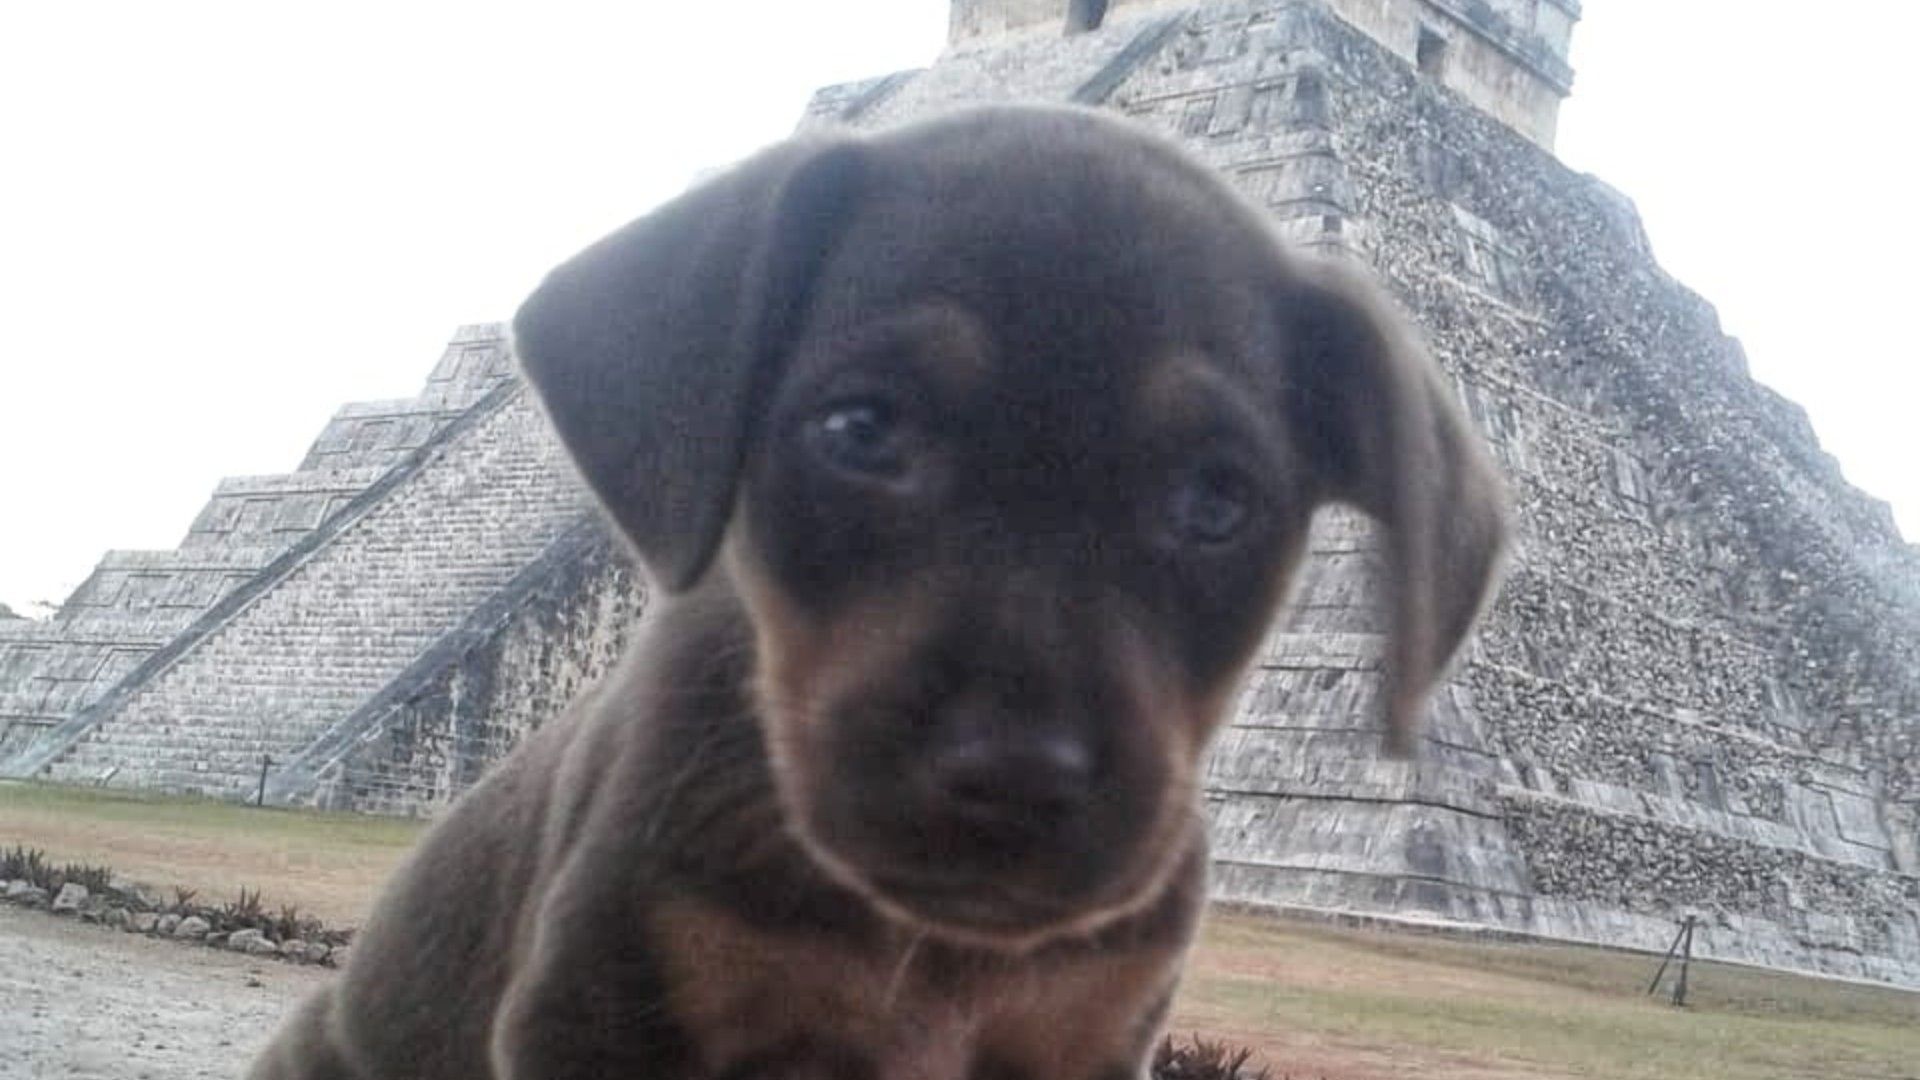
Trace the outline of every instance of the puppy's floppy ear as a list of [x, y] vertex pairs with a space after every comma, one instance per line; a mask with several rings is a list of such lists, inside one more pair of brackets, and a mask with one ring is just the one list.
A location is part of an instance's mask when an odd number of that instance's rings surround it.
[[1292, 333], [1287, 393], [1289, 424], [1314, 474], [1317, 498], [1355, 504], [1386, 527], [1391, 621], [1387, 707], [1388, 751], [1402, 757], [1412, 755], [1426, 699], [1470, 629], [1494, 580], [1505, 547], [1508, 514], [1505, 488], [1479, 436], [1462, 414], [1437, 367], [1377, 288], [1347, 267], [1325, 264], [1306, 267], [1282, 291], [1282, 311]]
[[700, 578], [726, 528], [741, 460], [783, 353], [803, 314], [813, 280], [852, 206], [863, 168], [859, 148], [849, 140], [813, 140], [777, 145], [609, 236], [554, 270], [521, 308], [514, 321], [514, 342], [522, 367], [587, 481], [664, 588], [682, 590]]

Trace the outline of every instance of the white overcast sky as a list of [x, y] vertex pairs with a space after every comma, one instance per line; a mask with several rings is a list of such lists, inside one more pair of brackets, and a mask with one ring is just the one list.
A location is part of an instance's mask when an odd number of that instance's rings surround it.
[[[929, 63], [944, 42], [946, 0], [757, 0], [696, 4], [171, 3], [10, 3], [0, 19], [0, 518], [0, 600], [18, 609], [63, 598], [107, 548], [172, 548], [220, 476], [288, 471], [341, 402], [412, 395], [458, 323], [504, 319], [551, 263], [683, 187], [692, 176], [786, 133], [813, 87]], [[1744, 339], [1755, 375], [1803, 404], [1852, 481], [1893, 503], [1910, 537], [1920, 536], [1920, 351], [1914, 331], [1920, 234], [1912, 48], [1920, 38], [1920, 8], [1876, 0], [1833, 0], [1817, 11], [1755, 0], [1590, 0], [1574, 41], [1579, 84], [1562, 117], [1561, 156], [1634, 197], [1665, 267], [1718, 305], [1728, 331]]]

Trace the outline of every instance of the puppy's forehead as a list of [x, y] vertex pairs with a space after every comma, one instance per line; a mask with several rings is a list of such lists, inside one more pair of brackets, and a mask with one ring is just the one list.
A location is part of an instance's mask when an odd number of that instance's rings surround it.
[[899, 369], [929, 390], [951, 399], [963, 398], [985, 387], [996, 376], [1001, 349], [983, 321], [967, 308], [944, 297], [927, 297], [916, 301], [869, 311], [851, 325], [800, 351], [788, 380], [824, 377], [848, 367]]
[[821, 275], [816, 311], [838, 326], [938, 300], [972, 312], [1013, 361], [1046, 353], [1051, 366], [1077, 358], [1127, 366], [1185, 352], [1221, 356], [1261, 349], [1273, 330], [1269, 297], [1279, 254], [1265, 223], [1214, 176], [1156, 140], [1109, 119], [1000, 109], [877, 139], [865, 145], [856, 212]]

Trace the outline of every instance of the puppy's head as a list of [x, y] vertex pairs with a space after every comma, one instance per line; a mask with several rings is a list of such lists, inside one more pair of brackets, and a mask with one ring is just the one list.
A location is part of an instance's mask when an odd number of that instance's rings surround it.
[[1394, 599], [1389, 741], [1410, 749], [1420, 702], [1465, 633], [1487, 587], [1503, 533], [1499, 484], [1429, 363], [1365, 287], [1338, 271], [1305, 268], [1282, 254], [1259, 213], [1175, 149], [1120, 122], [1072, 109], [977, 111], [872, 138], [793, 142], [768, 151], [596, 245], [551, 275], [514, 324], [520, 359], [586, 477], [664, 587], [689, 588], [720, 552], [758, 632], [757, 696], [780, 798], [794, 831], [819, 864], [890, 913], [951, 936], [1017, 947], [1114, 918], [1151, 897], [1184, 853], [1202, 750], [1284, 590], [1314, 508], [1332, 499], [1356, 503], [1386, 525]]

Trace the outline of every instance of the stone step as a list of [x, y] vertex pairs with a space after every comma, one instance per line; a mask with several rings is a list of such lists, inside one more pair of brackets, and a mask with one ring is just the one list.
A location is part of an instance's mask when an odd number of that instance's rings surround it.
[[51, 768], [50, 776], [86, 782], [117, 767], [114, 781], [196, 791], [237, 791], [256, 781], [262, 754], [285, 761], [365, 701], [522, 568], [582, 512], [585, 497], [532, 400], [517, 393], [446, 445], [423, 467], [152, 680]]

